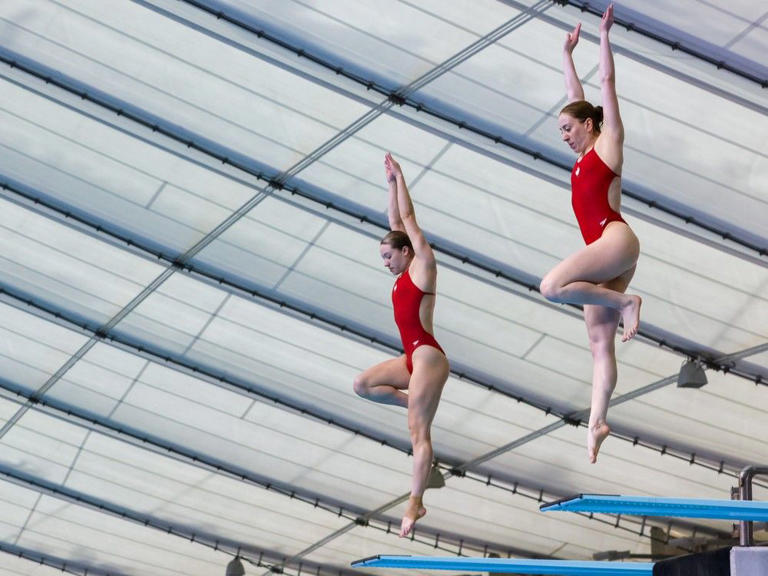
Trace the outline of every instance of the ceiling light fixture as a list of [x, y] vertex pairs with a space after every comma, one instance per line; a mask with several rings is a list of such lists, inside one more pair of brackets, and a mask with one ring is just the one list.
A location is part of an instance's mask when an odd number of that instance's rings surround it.
[[242, 563], [238, 557], [234, 557], [228, 564], [226, 568], [225, 576], [245, 576], [245, 571]]
[[682, 366], [678, 376], [677, 385], [678, 388], [700, 388], [708, 383], [707, 378], [702, 364], [698, 360], [688, 359]]

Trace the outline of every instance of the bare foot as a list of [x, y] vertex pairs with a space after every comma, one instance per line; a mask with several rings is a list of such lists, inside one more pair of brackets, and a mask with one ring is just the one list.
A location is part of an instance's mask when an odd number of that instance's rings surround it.
[[607, 438], [611, 431], [610, 427], [604, 422], [593, 425], [590, 425], [588, 429], [588, 455], [590, 463], [596, 463], [598, 453], [602, 443]]
[[642, 303], [642, 299], [636, 295], [628, 295], [629, 303], [622, 308], [621, 311], [622, 321], [624, 329], [622, 338], [622, 342], [626, 342], [636, 335], [639, 324], [640, 310]]
[[399, 535], [401, 537], [405, 537], [410, 534], [416, 522], [426, 514], [426, 509], [422, 504], [422, 497], [410, 496], [408, 504], [401, 523], [401, 527]]

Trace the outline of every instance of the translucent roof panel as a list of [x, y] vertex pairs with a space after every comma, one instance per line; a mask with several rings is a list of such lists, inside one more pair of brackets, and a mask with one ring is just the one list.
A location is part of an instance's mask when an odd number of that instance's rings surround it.
[[[377, 162], [384, 150], [368, 144], [377, 140], [369, 131], [401, 135], [396, 142], [411, 143], [395, 149], [412, 183], [410, 187], [420, 222], [438, 246], [450, 243], [468, 255], [480, 254], [514, 277], [527, 278], [520, 270], [543, 276], [549, 268], [573, 251], [573, 246], [579, 241], [566, 190], [523, 173], [514, 173], [518, 181], [509, 181], [509, 165], [485, 158], [477, 152], [450, 143], [448, 132], [442, 144], [430, 132], [420, 142], [417, 127], [383, 118], [361, 131], [359, 139], [350, 139], [326, 156], [332, 166], [316, 164], [301, 174], [302, 181], [365, 206], [362, 213], [381, 214], [385, 208], [383, 177]], [[765, 337], [763, 315], [767, 309], [758, 289], [766, 280], [765, 267], [734, 261], [734, 269], [717, 265], [725, 260], [717, 249], [692, 240], [679, 239], [675, 232], [634, 217], [631, 221], [642, 241], [644, 251], [633, 286], [652, 303], [647, 321], [652, 325], [677, 332], [673, 326], [687, 326], [685, 331], [699, 334], [698, 339], [710, 346], [730, 352], [752, 345]], [[703, 313], [714, 291], [734, 290], [724, 298], [723, 307], [711, 313]], [[743, 332], [729, 330], [724, 334], [723, 323], [743, 326]], [[482, 178], [471, 179], [466, 171], [482, 169]], [[413, 157], [403, 155], [414, 146], [413, 142], [419, 143]], [[346, 177], [350, 172], [359, 176], [353, 182]], [[675, 289], [680, 285], [689, 286], [685, 292]], [[673, 268], [680, 272], [671, 277], [669, 271]], [[391, 124], [386, 131], [378, 124]], [[369, 262], [377, 256], [370, 252]]]
[[41, 564], [36, 560], [29, 558], [19, 557], [10, 553], [4, 553], [0, 551], [2, 562], [0, 569], [0, 576], [24, 576], [30, 574], [37, 576], [61, 576], [61, 569], [55, 565], [51, 565]]
[[2, 351], [0, 357], [0, 368], [6, 382], [11, 382], [21, 389], [31, 392], [43, 385], [88, 339], [84, 336], [64, 328], [59, 327], [9, 305], [0, 304], [0, 309], [5, 322], [0, 330]]
[[[493, 381], [508, 380], [514, 389], [529, 388], [546, 395], [540, 384], [542, 377], [562, 382], [577, 373], [552, 363], [563, 349], [585, 349], [582, 322], [547, 307], [543, 301], [537, 304], [491, 285], [474, 284], [470, 288], [462, 271], [441, 270], [436, 333], [452, 358], [489, 376]], [[378, 281], [369, 272], [377, 268], [377, 239], [357, 238], [344, 227], [329, 225], [302, 251], [300, 260], [279, 279], [278, 292], [303, 305], [312, 314], [321, 312], [328, 318], [340, 317], [359, 326], [373, 323], [374, 335], [384, 330], [394, 337], [395, 331], [389, 300], [391, 277], [383, 269], [377, 273]], [[211, 267], [228, 260], [220, 256], [224, 250], [232, 250], [223, 240], [237, 236], [246, 240], [258, 250], [261, 245], [237, 232], [252, 229], [243, 222], [203, 252], [199, 258]], [[247, 253], [231, 251], [240, 257], [228, 271], [243, 276], [249, 283], [263, 280], [257, 259], [252, 257], [253, 266], [233, 266], [248, 257]], [[587, 356], [583, 356], [585, 363], [579, 375], [587, 382], [591, 380]], [[641, 380], [625, 379], [622, 384], [630, 389], [649, 380], [645, 377]], [[624, 356], [631, 365], [631, 353]], [[279, 232], [273, 234], [279, 242]], [[650, 376], [660, 375], [656, 370]]]
[[[519, 16], [520, 10], [495, 2], [484, 0], [479, 5], [465, 0], [451, 5], [432, 0], [415, 5], [404, 2], [395, 3], [385, 11], [378, 10], [376, 3], [347, 1], [309, 7], [298, 1], [281, 2], [271, 1], [255, 3], [238, 0], [215, 0], [206, 4], [212, 8], [235, 14], [246, 22], [284, 38], [301, 49], [330, 55], [343, 66], [357, 73], [370, 74], [373, 70], [378, 81], [395, 86], [409, 84], [481, 37], [489, 33], [502, 23]], [[465, 16], [470, 8], [477, 17], [468, 20]], [[430, 34], [424, 35], [423, 30], [430, 30]]]
[[[556, 117], [564, 102], [561, 62], [563, 36], [582, 20], [582, 40], [574, 55], [589, 98], [599, 100], [598, 29], [603, 2], [557, 4], [546, 0], [307, 3], [299, 0], [147, 0], [119, 3], [8, 0], [0, 8], [0, 315], [0, 576], [44, 576], [65, 570], [78, 574], [136, 576], [221, 573], [237, 553], [251, 574], [355, 576], [349, 562], [373, 554], [456, 554], [585, 559], [610, 551], [650, 554], [660, 530], [685, 553], [692, 542], [727, 542], [733, 526], [718, 521], [539, 513], [538, 504], [583, 491], [728, 499], [742, 465], [767, 464], [768, 244], [766, 177], [766, 12], [754, 2], [619, 2], [611, 36], [626, 135], [622, 214], [641, 240], [641, 257], [629, 291], [644, 298], [639, 336], [616, 345], [618, 380], [607, 419], [612, 429], [594, 466], [586, 458], [586, 428], [593, 381], [592, 355], [580, 308], [545, 301], [536, 287], [549, 269], [583, 245], [569, 201], [572, 156], [558, 137]], [[392, 276], [382, 265], [378, 244], [388, 228], [383, 156], [389, 150], [403, 165], [419, 223], [434, 247], [439, 269], [434, 331], [452, 366], [431, 431], [436, 467], [446, 486], [425, 492], [426, 514], [411, 540], [395, 535], [411, 486], [413, 460], [407, 410], [358, 398], [352, 384], [364, 369], [402, 354], [391, 305]], [[709, 383], [697, 390], [676, 387], [681, 365], [693, 358], [703, 362]], [[754, 495], [765, 499], [768, 481], [759, 478]]]
[[[697, 2], [690, 0], [679, 2], [672, 6], [664, 6], [658, 2], [641, 2], [636, 0], [622, 1], [622, 9], [626, 11], [626, 18], [652, 29], [663, 26], [667, 37], [696, 49], [713, 58], [721, 60], [765, 78], [767, 70], [762, 61], [761, 55], [768, 46], [768, 28], [765, 24], [765, 11], [760, 4], [746, 0], [731, 2], [726, 6], [710, 2]], [[700, 17], [701, 21], [692, 19], [692, 14]]]
[[289, 553], [296, 547], [304, 547], [340, 527], [347, 520], [308, 503], [231, 478], [221, 477], [191, 463], [183, 463], [100, 434], [90, 434], [56, 420], [29, 413], [6, 437], [3, 461], [21, 460], [29, 469], [34, 469], [36, 480], [46, 479], [63, 485], [68, 490], [89, 495], [89, 503], [104, 503], [107, 509], [145, 518], [153, 525], [166, 524], [199, 532], [244, 544], [256, 541], [261, 548], [277, 553]]
[[[3, 153], [0, 157], [0, 168], [15, 190], [34, 198], [39, 197], [75, 213], [86, 213], [92, 220], [113, 230], [143, 239], [153, 248], [171, 249], [181, 253], [258, 191], [224, 177], [149, 143], [131, 136], [100, 118], [89, 117], [7, 81], [0, 80], [3, 105], [0, 111], [5, 129], [0, 137]], [[52, 120], [41, 124], [40, 117]]]
[[692, 497], [721, 499], [727, 496], [733, 478], [703, 468], [691, 467], [688, 461], [678, 459], [671, 456], [660, 457], [658, 452], [609, 438], [600, 450], [600, 467], [590, 465], [586, 458], [585, 428], [565, 426], [540, 439], [535, 439], [506, 454], [499, 456], [499, 464], [514, 474], [524, 477], [534, 474], [539, 478], [551, 478], [543, 487], [551, 491], [555, 486], [552, 481], [567, 492], [637, 494], [651, 495], [656, 494], [685, 494]]
[[142, 288], [157, 276], [162, 270], [160, 266], [108, 244], [94, 243], [92, 238], [9, 201], [0, 199], [1, 213], [0, 232], [3, 236], [3, 252], [0, 256], [0, 263], [6, 286], [23, 297], [34, 299], [53, 307], [63, 306], [73, 316], [104, 323], [141, 292]]
[[[405, 413], [392, 407], [382, 413], [381, 408], [357, 398], [352, 394], [352, 380], [370, 364], [383, 360], [387, 355], [307, 322], [297, 322], [284, 314], [235, 296], [228, 296], [213, 316], [204, 313], [204, 296], [217, 294], [215, 289], [185, 277], [176, 275], [121, 323], [120, 330], [159, 342], [165, 332], [172, 329], [174, 335], [166, 337], [178, 346], [165, 348], [185, 362], [215, 374], [229, 374], [234, 381], [269, 398], [278, 398], [301, 408], [312, 398], [313, 413], [366, 430], [375, 421], [379, 429], [386, 427], [384, 438], [393, 436], [402, 440], [406, 427]], [[464, 407], [468, 398], [477, 398], [477, 411], [482, 413], [489, 397], [470, 384], [451, 379], [448, 387], [455, 390], [455, 400], [446, 399], [446, 403], [453, 404], [457, 423], [472, 417]], [[467, 457], [475, 450], [482, 449], [482, 444], [470, 449], [466, 443], [473, 437], [480, 442], [486, 441], [480, 432], [491, 428], [478, 424], [476, 431], [457, 434], [454, 424], [443, 426], [449, 436], [444, 442], [450, 452]], [[185, 330], [183, 322], [168, 320], [173, 316], [183, 318], [189, 328]], [[509, 409], [514, 409], [515, 402], [501, 398], [497, 402], [509, 402]], [[179, 298], [179, 290], [185, 291], [186, 298]], [[193, 296], [192, 290], [198, 290], [199, 297]], [[201, 317], [195, 322], [195, 313]], [[517, 415], [509, 423], [516, 422]], [[354, 406], [352, 413], [347, 407]]]
[[[673, 384], [612, 410], [611, 415], [613, 423], [620, 424], [628, 430], [635, 428], [638, 421], [654, 421], [664, 430], [663, 437], [677, 446], [686, 446], [691, 454], [715, 460], [712, 455], [728, 454], [741, 460], [744, 465], [765, 459], [762, 439], [767, 431], [763, 406], [763, 391], [751, 383], [735, 377], [712, 371], [707, 371], [708, 386], [697, 390], [675, 388]], [[662, 434], [656, 434], [658, 440]]]
[[[74, 505], [65, 504], [58, 500], [43, 496], [33, 507], [24, 511], [28, 525], [19, 536], [18, 545], [27, 549], [40, 550], [51, 556], [62, 558], [70, 558], [76, 563], [91, 565], [95, 558], [100, 565], [122, 573], [149, 572], [168, 576], [178, 574], [205, 574], [210, 571], [220, 569], [227, 560], [227, 555], [203, 548], [196, 548], [191, 553], [187, 541], [153, 530]], [[6, 517], [2, 523], [10, 529], [19, 529], [21, 525]]]
[[[255, 58], [137, 4], [129, 3], [118, 8], [106, 4], [83, 2], [60, 4], [51, 1], [36, 5], [34, 10], [26, 10], [23, 2], [5, 4], [5, 34], [15, 40], [5, 48], [24, 53], [27, 58], [40, 61], [85, 89], [105, 93], [118, 107], [129, 106], [145, 117], [185, 127], [187, 134], [210, 139], [218, 132], [221, 136], [220, 145], [279, 169], [286, 169], [366, 110], [355, 102], [320, 87], [310, 88], [304, 81], [273, 63]], [[174, 53], [181, 44], [187, 47], [184, 55]], [[282, 142], [285, 133], [292, 134], [291, 142]], [[54, 18], [58, 25], [52, 28], [45, 24]], [[165, 63], [160, 66], [146, 66], [148, 61]], [[49, 54], [59, 54], [54, 62], [49, 59]]]
[[[614, 38], [620, 82], [622, 65], [625, 69], [626, 96], [643, 103], [644, 121], [657, 110], [671, 110], [667, 104], [669, 94], [683, 94], [679, 102], [696, 102], [682, 110], [667, 112], [661, 121], [645, 124], [654, 126], [654, 136], [661, 130], [668, 136], [661, 138], [667, 148], [661, 151], [656, 143], [632, 142], [633, 132], [628, 130], [626, 169], [637, 167], [637, 177], [628, 172], [625, 176], [625, 185], [639, 186], [679, 202], [704, 210], [708, 217], [729, 220], [736, 216], [743, 231], [765, 237], [766, 231], [762, 221], [754, 216], [756, 209], [764, 209], [765, 198], [755, 180], [749, 178], [755, 166], [760, 173], [762, 162], [758, 148], [743, 141], [740, 121], [754, 127], [764, 121], [764, 98], [748, 86], [744, 88], [749, 98], [763, 105], [752, 113], [722, 99], [721, 90], [742, 98], [739, 82], [726, 84], [711, 64], [704, 70], [688, 70], [690, 58], [670, 63], [658, 72], [645, 55], [651, 51], [665, 55], [668, 49], [635, 34], [628, 34], [616, 27]], [[556, 148], [553, 113], [562, 105], [559, 52], [563, 32], [581, 12], [553, 7], [541, 19], [526, 22], [495, 43], [431, 82], [420, 93], [430, 105], [442, 112], [461, 110], [455, 116], [459, 121], [473, 122], [484, 128], [491, 126], [500, 134], [516, 133], [513, 140], [533, 139], [547, 146], [546, 154], [563, 160], [562, 143]], [[294, 21], [268, 20], [263, 12], [238, 7], [237, 13], [252, 25], [273, 30], [278, 27], [291, 38], [300, 26]], [[596, 46], [586, 40], [577, 53], [577, 68], [590, 78], [596, 65]], [[724, 105], [733, 111], [722, 116], [716, 130], [700, 128], [693, 116]], [[318, 53], [333, 61], [343, 58], [343, 50], [331, 41], [316, 40]], [[424, 8], [434, 22], [455, 22], [456, 13], [439, 5]], [[705, 153], [691, 154], [688, 147], [674, 146], [689, 129], [702, 150], [716, 154], [715, 161]], [[736, 190], [747, 210], [734, 212], [731, 204], [723, 201], [727, 190]], [[355, 26], [336, 21], [334, 38], [355, 35]], [[718, 175], [727, 164], [745, 167], [733, 173], [745, 175], [724, 181]], [[585, 20], [584, 38], [595, 39], [597, 19]], [[679, 186], [683, 177], [702, 174], [694, 188]], [[362, 76], [375, 80], [378, 66], [368, 65]], [[534, 131], [543, 129], [546, 123], [552, 139], [538, 136]], [[631, 101], [623, 105], [627, 115], [633, 115]], [[659, 179], [647, 183], [644, 179], [655, 174]], [[512, 86], [502, 85], [509, 78], [515, 79]], [[629, 84], [635, 79], [643, 85], [636, 87]], [[227, 3], [215, 3], [217, 7], [230, 8]], [[595, 96], [594, 87], [588, 87], [589, 96]], [[640, 129], [635, 136], [652, 133]], [[664, 98], [664, 104], [654, 105], [659, 98]], [[505, 74], [493, 75], [495, 70], [504, 70]], [[754, 135], [765, 131], [749, 130]], [[322, 28], [323, 14], [318, 16]], [[552, 86], [551, 92], [541, 86]], [[641, 128], [644, 122], [633, 122]]]
[[[246, 471], [255, 479], [263, 478], [263, 484], [273, 483], [313, 494], [324, 493], [331, 502], [345, 502], [362, 507], [375, 494], [371, 489], [393, 492], [406, 481], [409, 468], [407, 459], [390, 457], [388, 449], [345, 430], [328, 427], [326, 423], [271, 405], [268, 401], [255, 402], [243, 393], [230, 392], [154, 364], [142, 367], [129, 388], [123, 392], [114, 407], [105, 416], [112, 427], [146, 431], [165, 445], [182, 446], [187, 454], [197, 454], [211, 462], [227, 462], [233, 472]], [[78, 407], [79, 397], [95, 408], [100, 374], [106, 372], [105, 361], [116, 356], [114, 352], [93, 349], [97, 368], [74, 370], [72, 375], [53, 388], [49, 396]], [[282, 421], [282, 431], [277, 431], [272, 423]], [[345, 474], [350, 468], [358, 472], [353, 478]]]

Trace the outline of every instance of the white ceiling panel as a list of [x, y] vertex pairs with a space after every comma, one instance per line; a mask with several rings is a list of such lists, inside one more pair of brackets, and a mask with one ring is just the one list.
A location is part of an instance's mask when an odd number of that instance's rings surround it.
[[[139, 517], [156, 526], [161, 522], [192, 534], [199, 530], [210, 538], [217, 537], [243, 543], [258, 542], [262, 548], [276, 552], [290, 552], [293, 546], [306, 546], [347, 521], [332, 512], [274, 491], [265, 490], [232, 478], [219, 477], [213, 472], [174, 460], [99, 434], [85, 434], [82, 429], [45, 417], [27, 415], [7, 437], [4, 462], [20, 459], [27, 478], [37, 482], [48, 480], [81, 494], [88, 494], [87, 502], [102, 505], [108, 510], [134, 518]], [[307, 522], [314, 522], [315, 528], [311, 529]]]
[[758, 26], [752, 25], [746, 26], [742, 32], [731, 40], [729, 48], [734, 52], [739, 55], [752, 60], [760, 61], [760, 56], [764, 51], [768, 43], [768, 28], [765, 24], [766, 19], [764, 13], [757, 21], [763, 23]]
[[0, 569], [0, 575], [5, 576], [61, 576], [61, 569], [53, 565], [49, 565], [41, 564], [33, 559], [21, 558], [10, 553], [1, 553], [3, 554], [2, 559], [3, 566]]
[[[39, 94], [32, 94], [9, 81], [0, 81], [3, 98], [2, 118], [5, 129], [0, 136], [4, 152], [0, 157], [0, 169], [4, 177], [29, 196], [43, 198], [76, 214], [83, 213], [115, 231], [126, 231], [148, 240], [154, 248], [161, 246], [177, 251], [186, 249], [258, 191], [210, 171], [161, 149], [157, 146], [130, 136], [98, 118], [84, 116], [75, 110], [67, 109]], [[48, 118], [50, 122], [41, 123], [39, 118]]]
[[58, 327], [35, 316], [8, 305], [0, 304], [0, 308], [4, 322], [0, 332], [0, 367], [5, 379], [26, 390], [34, 390], [41, 386], [73, 354], [87, 341], [86, 337]]
[[[616, 346], [618, 381], [609, 417], [614, 434], [605, 441], [596, 465], [587, 462], [585, 426], [592, 385], [592, 358], [580, 309], [548, 303], [535, 288], [545, 273], [583, 244], [570, 207], [569, 168], [574, 159], [559, 139], [555, 116], [563, 104], [562, 41], [578, 20], [584, 23], [575, 59], [589, 98], [599, 99], [597, 34], [603, 2], [511, 0], [482, 2], [161, 0], [110, 1], [11, 0], [0, 6], [0, 297], [0, 576], [52, 576], [52, 571], [130, 576], [204, 575], [223, 571], [234, 554], [242, 553], [247, 572], [347, 576], [388, 571], [352, 569], [350, 561], [377, 554], [493, 554], [583, 559], [608, 550], [650, 553], [650, 526], [711, 546], [732, 532], [729, 522], [539, 513], [539, 502], [581, 492], [727, 498], [741, 465], [766, 463], [768, 355], [768, 259], [765, 62], [767, 13], [758, 1], [618, 2], [612, 36], [621, 109], [626, 130], [623, 213], [640, 239], [642, 253], [630, 291], [644, 297], [640, 337]], [[389, 150], [403, 165], [420, 225], [437, 250], [439, 277], [434, 329], [452, 367], [431, 431], [435, 457], [447, 486], [426, 493], [427, 513], [412, 540], [396, 538], [413, 466], [406, 410], [360, 399], [352, 389], [357, 374], [401, 352], [390, 299], [394, 279], [382, 265], [377, 246], [387, 227], [383, 154]], [[676, 388], [675, 377], [688, 357], [705, 362], [709, 384], [698, 390]], [[765, 499], [767, 482], [760, 478], [754, 495]]]
[[[729, 51], [740, 53], [736, 47], [740, 38], [752, 31], [764, 49], [768, 44], [768, 30], [765, 24], [766, 10], [764, 5], [748, 0], [730, 2], [726, 5], [709, 1], [686, 0], [671, 6], [659, 1], [643, 2], [636, 0], [630, 0], [621, 4], [633, 12], [632, 17], [636, 14], [651, 19], [650, 24], [666, 24], [673, 30], [677, 30], [676, 38], [693, 42], [703, 49], [713, 52], [715, 47], [723, 49], [723, 53], [727, 56]], [[756, 51], [741, 54], [759, 64], [760, 60]], [[692, 12], [701, 17], [701, 22], [693, 21], [691, 17]]]
[[639, 446], [609, 437], [601, 449], [597, 465], [590, 465], [586, 457], [586, 428], [565, 426], [548, 435], [530, 442], [496, 459], [498, 464], [518, 478], [534, 476], [541, 479], [543, 488], [553, 491], [555, 487], [566, 494], [583, 493], [598, 493], [683, 496], [705, 498], [728, 498], [730, 484], [735, 483], [735, 478], [706, 469], [691, 466], [688, 462]]
[[[272, 166], [286, 169], [366, 110], [353, 101], [321, 88], [310, 88], [303, 80], [272, 64], [257, 60], [212, 38], [207, 38], [140, 5], [84, 2], [61, 4], [52, 1], [38, 4], [30, 11], [23, 2], [6, 5], [6, 34], [15, 40], [6, 48], [24, 53], [29, 58], [41, 60], [51, 53], [58, 53], [56, 61], [46, 62], [81, 85], [113, 95], [116, 102], [130, 103], [144, 114], [185, 128], [191, 134], [204, 134], [217, 130], [224, 138], [223, 145]], [[291, 142], [281, 143], [280, 134], [293, 134]], [[260, 79], [251, 85], [243, 84], [245, 78]], [[54, 18], [58, 26], [46, 26]], [[180, 46], [185, 46], [184, 54], [176, 52]]]
[[96, 321], [106, 321], [133, 299], [162, 269], [155, 264], [107, 244], [93, 242], [92, 238], [5, 200], [1, 200], [0, 232], [4, 248], [0, 260], [5, 286], [24, 297], [32, 298], [55, 307], [65, 306], [70, 313]]
[[638, 422], [651, 421], [658, 423], [659, 431], [650, 435], [659, 439], [664, 438], [675, 445], [688, 447], [691, 454], [712, 458], [712, 454], [722, 454], [742, 461], [744, 465], [754, 462], [762, 462], [765, 458], [765, 444], [763, 440], [768, 432], [765, 420], [763, 391], [748, 381], [712, 371], [707, 371], [708, 384], [700, 389], [679, 389], [673, 384], [647, 395], [642, 398], [611, 410], [610, 421], [627, 429], [635, 428]]
[[[287, 2], [270, 1], [255, 3], [238, 0], [223, 0], [209, 3], [216, 8], [232, 11], [269, 32], [285, 35], [294, 44], [308, 51], [330, 52], [348, 68], [355, 70], [377, 70], [376, 75], [389, 84], [400, 85], [409, 84], [504, 22], [517, 16], [519, 12], [500, 3], [484, 0], [480, 11], [475, 4], [466, 0], [448, 5], [433, 0], [416, 5], [406, 2], [394, 2], [383, 11], [380, 5], [370, 0], [359, 2], [348, 0], [330, 3], [310, 3], [294, 0]], [[466, 12], [471, 9], [477, 18], [466, 19]]]
[[49, 555], [72, 559], [87, 565], [96, 561], [101, 566], [122, 573], [140, 571], [166, 575], [185, 574], [205, 574], [213, 570], [222, 570], [229, 558], [226, 554], [200, 547], [190, 549], [188, 542], [176, 537], [97, 512], [44, 496], [30, 512], [27, 526], [18, 542], [19, 546], [45, 551]]

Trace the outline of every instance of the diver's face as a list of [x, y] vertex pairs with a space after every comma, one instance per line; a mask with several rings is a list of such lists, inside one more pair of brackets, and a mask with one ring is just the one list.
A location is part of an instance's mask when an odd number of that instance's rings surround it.
[[410, 263], [409, 250], [408, 246], [400, 249], [395, 248], [389, 244], [380, 244], [380, 254], [386, 268], [394, 275], [398, 275], [405, 271]]
[[559, 128], [562, 140], [570, 146], [576, 153], [581, 154], [592, 144], [593, 137], [591, 129], [593, 121], [589, 118], [583, 122], [576, 118], [567, 114], [560, 114], [558, 120]]

